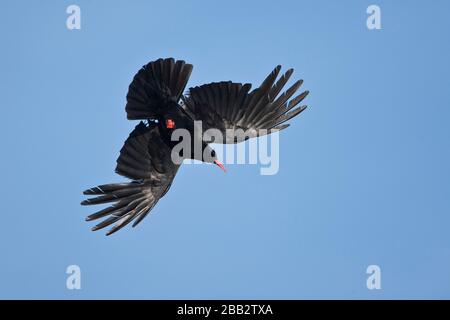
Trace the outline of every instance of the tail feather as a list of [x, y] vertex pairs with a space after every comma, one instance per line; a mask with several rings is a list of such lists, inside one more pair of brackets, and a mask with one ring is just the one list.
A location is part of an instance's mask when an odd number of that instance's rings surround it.
[[176, 61], [172, 58], [160, 59], [149, 63], [141, 68], [135, 76], [129, 87], [126, 106], [127, 118], [131, 120], [144, 119], [153, 119], [158, 117], [164, 110], [165, 105], [170, 101], [178, 102], [186, 86], [193, 68], [192, 64], [188, 64], [181, 60]]

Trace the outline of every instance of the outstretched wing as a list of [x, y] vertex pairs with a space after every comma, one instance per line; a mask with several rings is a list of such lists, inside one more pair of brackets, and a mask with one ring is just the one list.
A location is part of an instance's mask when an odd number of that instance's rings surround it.
[[155, 119], [163, 112], [170, 102], [178, 103], [188, 81], [193, 68], [192, 64], [188, 64], [181, 60], [176, 61], [171, 57], [166, 59], [160, 59], [151, 62], [144, 66], [138, 71], [130, 85], [127, 95], [127, 102], [126, 106], [127, 118], [131, 120], [142, 119]]
[[290, 69], [276, 81], [282, 66], [277, 66], [262, 83], [260, 87], [250, 92], [251, 85], [231, 82], [222, 82], [207, 84], [189, 89], [188, 97], [184, 98], [183, 108], [196, 120], [202, 120], [203, 131], [214, 128], [220, 130], [224, 138], [223, 141], [214, 141], [220, 143], [236, 143], [254, 137], [270, 133], [274, 130], [281, 130], [289, 126], [289, 124], [282, 124], [294, 117], [304, 110], [306, 106], [295, 108], [308, 94], [308, 90], [289, 100], [302, 84], [304, 80], [299, 80], [283, 93], [279, 95], [292, 74], [294, 69]]
[[114, 204], [87, 217], [87, 221], [103, 218], [107, 217], [94, 227], [94, 231], [116, 223], [106, 234], [110, 235], [134, 220], [133, 227], [137, 225], [149, 212], [168, 190], [180, 165], [175, 165], [170, 158], [171, 150], [160, 137], [158, 127], [154, 125], [147, 126], [141, 121], [132, 132], [126, 141], [117, 160], [116, 173], [131, 179], [132, 182], [101, 185], [84, 191], [84, 195], [95, 195], [96, 197], [85, 200], [80, 204], [87, 205], [110, 203]]

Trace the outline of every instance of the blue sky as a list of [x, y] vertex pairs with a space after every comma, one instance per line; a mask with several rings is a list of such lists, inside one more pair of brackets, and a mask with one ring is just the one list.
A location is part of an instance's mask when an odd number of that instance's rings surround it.
[[[202, 1], [47, 1], [2, 1], [0, 5], [0, 67], [2, 166], [2, 222], [0, 226], [0, 298], [26, 298], [91, 299], [110, 298], [143, 299], [264, 298], [268, 299], [351, 298], [369, 299], [416, 298], [450, 298], [450, 161], [449, 140], [450, 96], [448, 85], [450, 46], [449, 1], [259, 1], [228, 1], [224, 3]], [[230, 165], [226, 174], [210, 166], [182, 166], [169, 193], [136, 229], [127, 228], [108, 238], [103, 231], [93, 233], [84, 218], [94, 209], [80, 206], [81, 191], [96, 184], [124, 181], [114, 173], [115, 161], [123, 142], [136, 123], [125, 119], [125, 96], [132, 77], [143, 64], [160, 57], [174, 57], [195, 64], [189, 86], [228, 79], [258, 85], [277, 63], [296, 70], [293, 77], [305, 79], [304, 87], [312, 92], [306, 102], [311, 107], [294, 120], [290, 128], [280, 134], [280, 170], [276, 176], [261, 176], [257, 165]], [[81, 30], [66, 29], [66, 7], [72, 3], [81, 6]], [[382, 290], [366, 289], [366, 267], [373, 264], [380, 265]], [[368, 30], [366, 8], [372, 3], [381, 7], [382, 30]], [[66, 289], [66, 267], [74, 264], [81, 267], [81, 290]]]

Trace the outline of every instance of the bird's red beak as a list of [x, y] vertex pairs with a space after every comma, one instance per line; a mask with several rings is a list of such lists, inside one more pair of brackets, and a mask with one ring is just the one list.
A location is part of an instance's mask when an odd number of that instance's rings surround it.
[[214, 163], [219, 167], [226, 173], [227, 171], [223, 164], [218, 160], [214, 160]]

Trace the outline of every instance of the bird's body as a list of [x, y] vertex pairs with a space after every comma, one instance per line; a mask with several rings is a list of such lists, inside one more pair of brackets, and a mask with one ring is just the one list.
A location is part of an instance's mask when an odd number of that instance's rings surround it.
[[[151, 62], [138, 71], [129, 87], [126, 109], [128, 120], [146, 120], [147, 124], [142, 121], [133, 130], [121, 149], [116, 168], [117, 173], [132, 180], [131, 182], [102, 185], [86, 190], [84, 194], [97, 196], [83, 201], [83, 205], [113, 203], [112, 205], [89, 216], [87, 220], [106, 218], [92, 229], [97, 230], [116, 223], [107, 234], [112, 234], [134, 220], [133, 227], [139, 223], [168, 191], [182, 162], [174, 161], [173, 152], [178, 141], [174, 141], [173, 134], [176, 129], [183, 129], [191, 136], [190, 143], [191, 147], [179, 154], [181, 159], [194, 159], [215, 164], [224, 169], [213, 150], [209, 147], [208, 143], [236, 143], [255, 137], [284, 129], [290, 125], [282, 124], [303, 111], [307, 106], [295, 108], [297, 104], [307, 96], [308, 90], [289, 100], [303, 82], [299, 80], [285, 92], [279, 95], [294, 70], [289, 70], [275, 82], [281, 67], [277, 66], [258, 88], [250, 92], [251, 85], [229, 82], [218, 82], [191, 88], [185, 97], [183, 93], [192, 70], [192, 65], [169, 58]], [[220, 133], [221, 141], [216, 141], [217, 136], [208, 136], [208, 129], [215, 129]], [[197, 129], [200, 122], [202, 130]], [[200, 153], [196, 146], [201, 146]]]

